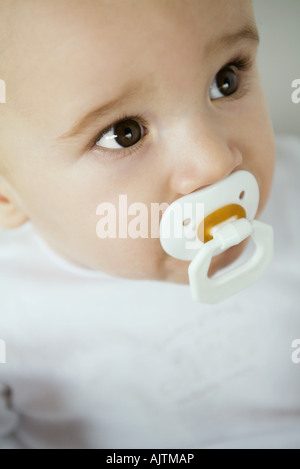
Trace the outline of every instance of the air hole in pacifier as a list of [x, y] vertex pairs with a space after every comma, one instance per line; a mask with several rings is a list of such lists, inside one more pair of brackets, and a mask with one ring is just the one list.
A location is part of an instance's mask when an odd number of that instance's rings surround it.
[[191, 218], [188, 218], [183, 221], [183, 226], [189, 226], [191, 222]]
[[239, 199], [242, 200], [244, 199], [245, 195], [245, 191], [242, 191], [239, 196]]

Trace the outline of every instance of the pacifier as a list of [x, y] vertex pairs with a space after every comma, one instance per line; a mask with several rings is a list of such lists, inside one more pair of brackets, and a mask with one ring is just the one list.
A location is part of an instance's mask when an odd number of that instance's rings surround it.
[[[180, 260], [191, 261], [188, 271], [192, 296], [194, 300], [210, 304], [217, 303], [247, 287], [259, 279], [271, 262], [273, 257], [273, 230], [271, 226], [260, 221], [254, 220], [259, 204], [259, 188], [255, 177], [247, 171], [236, 171], [226, 178], [201, 190], [192, 193], [177, 200], [169, 206], [163, 215], [160, 225], [160, 242], [165, 252], [171, 256]], [[254, 254], [246, 262], [239, 266], [228, 270], [214, 278], [208, 278], [208, 271], [213, 257], [242, 242], [248, 237], [252, 238], [255, 244]]]

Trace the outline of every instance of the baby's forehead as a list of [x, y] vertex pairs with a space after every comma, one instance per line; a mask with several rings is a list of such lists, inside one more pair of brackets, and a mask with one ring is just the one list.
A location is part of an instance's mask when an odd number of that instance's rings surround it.
[[[185, 47], [186, 56], [191, 53], [193, 44], [196, 43], [200, 58], [208, 42], [223, 31], [229, 33], [252, 17], [251, 0], [214, 0], [213, 7], [211, 0], [129, 0], [45, 0], [41, 1], [31, 0], [1, 0], [0, 5], [1, 40], [0, 46], [10, 59], [19, 74], [34, 74], [45, 67], [45, 74], [50, 74], [58, 67], [68, 68], [72, 61], [79, 69], [94, 64], [96, 70], [102, 63], [103, 69], [118, 73], [117, 60], [134, 74], [133, 61], [138, 57], [141, 62], [148, 50], [155, 50], [158, 58], [163, 54], [173, 56]], [[164, 50], [163, 45], [169, 46]]]
[[[239, 19], [241, 24], [252, 13], [251, 0], [214, 0], [214, 6], [210, 0], [141, 0], [75, 0], [0, 0], [0, 12], [1, 30], [5, 32], [6, 37], [10, 32], [10, 40], [14, 39], [18, 42], [23, 41], [32, 35], [44, 42], [54, 35], [59, 39], [63, 32], [67, 36], [71, 34], [75, 45], [76, 41], [75, 29], [79, 36], [90, 35], [97, 41], [103, 31], [103, 42], [108, 42], [105, 38], [110, 33], [120, 41], [134, 29], [137, 41], [142, 40], [145, 27], [150, 28], [153, 32], [158, 31], [168, 32], [169, 25], [184, 23], [192, 32], [194, 24], [202, 24], [201, 35], [204, 38], [214, 32], [225, 23], [224, 18], [230, 13], [233, 28]], [[214, 22], [210, 22], [212, 12], [216, 13], [213, 17]], [[183, 31], [177, 27], [177, 36]], [[58, 52], [58, 50], [49, 50], [49, 54]], [[33, 51], [38, 44], [33, 43]], [[151, 47], [151, 40], [146, 46]], [[151, 39], [155, 40], [154, 34]], [[107, 39], [112, 39], [109, 35]]]
[[1, 3], [4, 15], [0, 17], [0, 22], [7, 21], [7, 31], [14, 39], [6, 41], [10, 64], [7, 70], [11, 95], [16, 96], [23, 107], [28, 109], [27, 113], [38, 116], [42, 113], [45, 124], [53, 125], [54, 111], [60, 108], [60, 119], [69, 122], [70, 116], [78, 114], [79, 100], [92, 108], [96, 100], [102, 101], [120, 93], [130, 82], [138, 81], [146, 83], [154, 80], [170, 84], [169, 89], [177, 83], [179, 92], [185, 93], [180, 86], [188, 75], [204, 60], [208, 63], [205, 53], [208, 43], [223, 32], [228, 34], [238, 29], [246, 15], [251, 16], [250, 1], [230, 0], [208, 0], [118, 0], [42, 0], [12, 0]]

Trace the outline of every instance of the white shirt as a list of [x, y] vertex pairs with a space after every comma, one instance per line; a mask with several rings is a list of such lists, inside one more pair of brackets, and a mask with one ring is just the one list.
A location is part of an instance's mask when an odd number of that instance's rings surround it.
[[[192, 302], [189, 287], [157, 282], [124, 280], [93, 272], [72, 265], [48, 249], [34, 232], [30, 223], [15, 231], [0, 231], [0, 337], [6, 344], [7, 363], [0, 366], [0, 448], [56, 449], [61, 448], [174, 448], [300, 448], [300, 365], [292, 362], [292, 342], [300, 337], [300, 220], [299, 213], [300, 139], [292, 137], [277, 139], [278, 162], [272, 195], [262, 220], [273, 224], [275, 232], [275, 258], [270, 268], [256, 284], [214, 307]], [[12, 393], [11, 406], [6, 391], [8, 386]]]

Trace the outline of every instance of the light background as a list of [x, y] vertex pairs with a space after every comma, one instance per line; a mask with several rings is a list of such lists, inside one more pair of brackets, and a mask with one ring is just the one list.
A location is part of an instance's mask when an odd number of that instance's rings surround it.
[[293, 80], [297, 78], [300, 79], [300, 0], [253, 0], [257, 24], [261, 39], [261, 43], [259, 49], [258, 61], [262, 80], [269, 107], [274, 128], [276, 134], [295, 134], [300, 136], [300, 103], [296, 104], [292, 103], [291, 96], [293, 90], [291, 86]]

